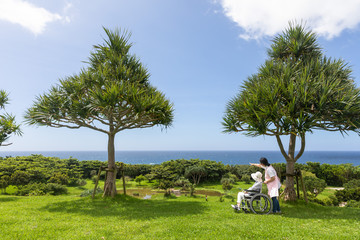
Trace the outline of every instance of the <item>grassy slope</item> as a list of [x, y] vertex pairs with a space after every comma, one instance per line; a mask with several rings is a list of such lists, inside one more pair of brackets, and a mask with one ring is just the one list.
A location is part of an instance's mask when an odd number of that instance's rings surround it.
[[185, 196], [177, 198], [165, 199], [160, 197], [150, 200], [142, 200], [129, 197], [119, 196], [114, 199], [103, 199], [99, 196], [95, 199], [77, 197], [82, 190], [72, 187], [68, 196], [46, 196], [32, 197], [0, 196], [0, 239], [241, 239], [360, 239], [360, 209], [325, 207], [314, 204], [305, 204], [301, 202], [294, 204], [281, 204], [283, 215], [271, 215], [263, 216], [252, 214], [234, 213], [229, 205], [233, 203], [228, 199], [221, 203], [218, 197], [208, 197], [208, 202], [202, 197], [191, 198]]

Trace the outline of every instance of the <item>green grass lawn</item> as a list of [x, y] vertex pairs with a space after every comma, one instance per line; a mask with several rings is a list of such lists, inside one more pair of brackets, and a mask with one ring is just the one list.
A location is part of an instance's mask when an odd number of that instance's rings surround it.
[[[206, 202], [204, 196], [190, 197], [186, 196], [165, 198], [160, 193], [149, 200], [138, 199], [133, 197], [120, 195], [113, 199], [109, 198], [104, 199], [98, 196], [93, 200], [89, 197], [78, 197], [84, 188], [69, 188], [69, 194], [60, 196], [38, 196], [24, 197], [4, 195], [0, 195], [0, 239], [360, 239], [360, 209], [332, 207], [326, 207], [311, 203], [307, 204], [301, 201], [293, 204], [281, 203], [282, 215], [262, 215], [235, 213], [230, 206], [233, 202], [225, 197], [225, 202], [220, 202], [218, 197], [209, 196]], [[221, 187], [215, 186], [201, 185], [203, 189], [212, 189], [221, 191]], [[237, 189], [228, 193], [235, 196]], [[130, 183], [129, 187], [136, 188], [136, 184]], [[90, 189], [93, 185], [89, 183], [86, 187]]]

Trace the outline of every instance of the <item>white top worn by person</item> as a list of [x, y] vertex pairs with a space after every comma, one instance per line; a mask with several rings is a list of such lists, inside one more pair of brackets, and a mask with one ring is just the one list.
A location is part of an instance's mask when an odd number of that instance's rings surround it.
[[[252, 173], [251, 176], [255, 182], [252, 187], [251, 187], [248, 189], [247, 190], [255, 191], [260, 193], [262, 188], [262, 173], [260, 172], [255, 172], [257, 173]], [[232, 205], [233, 208], [237, 210], [238, 210], [245, 205], [243, 201], [245, 199], [245, 196], [250, 196], [254, 194], [256, 194], [255, 193], [248, 191], [244, 190], [246, 191], [240, 192], [238, 194], [237, 201], [237, 205]], [[241, 203], [243, 202], [243, 206], [241, 206]]]

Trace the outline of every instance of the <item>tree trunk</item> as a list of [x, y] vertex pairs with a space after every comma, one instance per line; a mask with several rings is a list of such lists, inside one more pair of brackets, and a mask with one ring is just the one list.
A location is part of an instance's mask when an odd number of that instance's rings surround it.
[[115, 167], [116, 169], [115, 160], [115, 150], [114, 143], [115, 135], [111, 134], [108, 134], [108, 158], [107, 177], [104, 186], [104, 192], [103, 196], [109, 196], [114, 197], [116, 194], [116, 172]]
[[289, 145], [288, 155], [286, 167], [286, 184], [284, 192], [284, 200], [287, 201], [296, 201], [296, 192], [294, 186], [295, 163], [295, 155], [296, 135], [294, 134], [290, 134], [290, 138]]

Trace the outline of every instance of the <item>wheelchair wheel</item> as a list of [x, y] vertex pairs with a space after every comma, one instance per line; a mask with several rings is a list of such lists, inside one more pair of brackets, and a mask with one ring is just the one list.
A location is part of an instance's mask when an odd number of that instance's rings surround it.
[[252, 197], [250, 200], [250, 210], [256, 214], [269, 214], [272, 210], [272, 202], [268, 196], [264, 194], [260, 193], [253, 196]]

